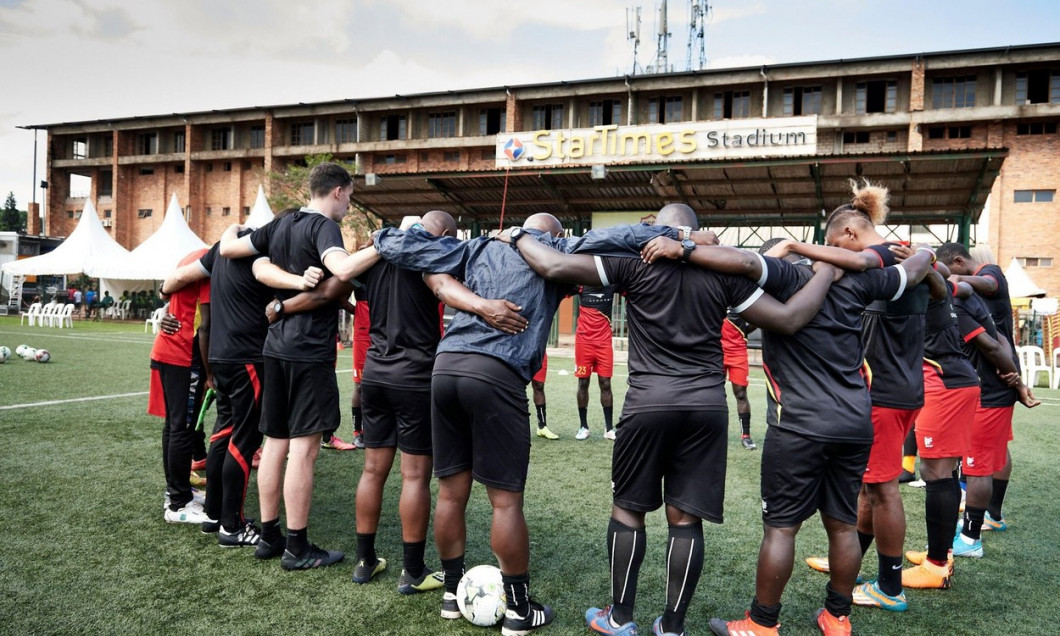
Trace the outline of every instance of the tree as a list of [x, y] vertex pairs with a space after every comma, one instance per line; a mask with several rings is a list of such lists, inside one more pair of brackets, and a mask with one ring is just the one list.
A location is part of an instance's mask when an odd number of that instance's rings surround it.
[[0, 231], [4, 231], [25, 232], [26, 213], [18, 210], [17, 203], [12, 191], [7, 196], [2, 210], [0, 210]]
[[[267, 176], [272, 194], [267, 198], [274, 212], [293, 207], [298, 208], [306, 204], [311, 198], [308, 185], [309, 174], [313, 167], [321, 163], [333, 161], [342, 165], [352, 174], [356, 172], [356, 165], [352, 162], [335, 160], [331, 154], [308, 155], [303, 162], [292, 162], [281, 171], [270, 171]], [[347, 214], [343, 222], [343, 228], [353, 234], [355, 245], [366, 243], [372, 232], [381, 227], [381, 220], [354, 203], [351, 213]]]

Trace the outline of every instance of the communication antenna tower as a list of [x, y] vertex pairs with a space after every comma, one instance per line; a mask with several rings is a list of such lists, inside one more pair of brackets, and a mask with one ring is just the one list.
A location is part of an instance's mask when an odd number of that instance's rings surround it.
[[[706, 69], [707, 60], [705, 50], [705, 24], [711, 10], [708, 0], [689, 0], [690, 10], [689, 29], [687, 45], [687, 60], [686, 71]], [[693, 70], [693, 45], [694, 41], [698, 52], [698, 67]]]
[[638, 51], [640, 43], [641, 15], [641, 6], [635, 6], [626, 9], [626, 23], [627, 41], [632, 42], [633, 52], [632, 75], [636, 74], [639, 66], [638, 59]]
[[658, 24], [657, 35], [657, 48], [655, 60], [649, 67], [649, 72], [660, 73], [672, 72], [673, 69], [669, 66], [668, 56], [669, 39], [671, 35], [668, 29], [668, 19], [667, 0], [662, 0], [657, 13]]

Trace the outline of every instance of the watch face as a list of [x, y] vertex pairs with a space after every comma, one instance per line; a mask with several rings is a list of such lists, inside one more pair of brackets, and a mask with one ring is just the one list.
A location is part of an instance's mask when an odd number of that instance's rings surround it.
[[681, 244], [685, 250], [693, 250], [695, 247], [695, 243], [690, 239], [684, 239]]
[[283, 305], [282, 302], [278, 301], [274, 303], [273, 308], [274, 312], [279, 313], [281, 313], [283, 309]]

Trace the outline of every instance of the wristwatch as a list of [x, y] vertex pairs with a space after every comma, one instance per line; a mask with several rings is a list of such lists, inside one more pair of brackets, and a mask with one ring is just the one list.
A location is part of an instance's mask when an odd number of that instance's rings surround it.
[[510, 236], [510, 244], [514, 250], [519, 239], [520, 239], [526, 234], [525, 230], [521, 227], [517, 226], [511, 229]]
[[677, 228], [679, 232], [679, 239], [684, 240], [690, 239], [692, 234], [692, 230], [690, 226], [678, 226]]
[[690, 238], [686, 238], [680, 242], [683, 249], [680, 259], [681, 262], [687, 263], [692, 253], [696, 247], [696, 245]]
[[272, 308], [276, 315], [282, 315], [283, 311], [283, 303], [281, 300], [277, 300], [273, 303]]

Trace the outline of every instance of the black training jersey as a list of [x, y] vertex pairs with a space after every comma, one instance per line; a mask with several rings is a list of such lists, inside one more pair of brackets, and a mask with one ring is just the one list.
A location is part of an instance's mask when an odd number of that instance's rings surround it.
[[370, 342], [365, 362], [363, 383], [388, 385], [394, 387], [429, 391], [436, 349], [441, 337], [439, 302], [418, 272], [402, 269], [386, 261], [380, 261], [358, 279], [366, 287], [365, 296], [369, 308]]
[[[253, 248], [289, 273], [300, 275], [310, 266], [322, 268], [325, 279], [332, 275], [323, 264], [324, 256], [333, 251], [345, 252], [341, 233], [337, 223], [318, 212], [304, 208], [298, 212], [286, 215], [267, 224], [250, 235]], [[264, 347], [264, 355], [295, 362], [332, 363], [336, 360], [336, 339], [338, 331], [336, 305], [329, 304], [313, 311], [284, 315], [270, 326]], [[285, 300], [301, 293], [293, 290], [274, 290], [275, 297]]]
[[219, 255], [219, 243], [213, 246], [199, 261], [211, 280], [210, 346], [209, 362], [241, 364], [261, 362], [264, 343], [269, 326], [265, 313], [265, 306], [273, 296], [271, 290], [256, 280], [252, 270], [254, 257], [239, 259], [229, 259]]
[[[929, 290], [926, 284], [922, 283], [906, 290], [901, 297], [893, 301], [877, 300], [867, 307], [863, 318], [862, 339], [865, 349], [865, 356], [873, 377], [870, 395], [874, 406], [899, 409], [916, 409], [922, 407], [924, 394], [922, 367], [924, 344], [924, 318], [929, 298]], [[885, 243], [867, 248], [880, 260], [881, 267], [896, 265], [897, 261], [888, 246], [896, 243]]]
[[672, 261], [661, 261], [648, 266], [637, 258], [597, 257], [597, 268], [605, 285], [613, 285], [626, 296], [629, 340], [629, 386], [622, 414], [668, 410], [727, 410], [724, 389], [725, 378], [721, 345], [721, 324], [730, 305], [740, 312], [750, 306], [763, 293], [753, 282], [745, 278], [726, 275]]
[[965, 354], [958, 325], [957, 314], [953, 304], [953, 296], [956, 292], [956, 285], [947, 281], [947, 294], [943, 299], [930, 299], [925, 317], [924, 361], [932, 367], [947, 389], [961, 388], [979, 385], [979, 379], [975, 368]]
[[[767, 376], [768, 420], [770, 424], [812, 439], [826, 442], [869, 443], [873, 440], [870, 397], [861, 336], [862, 314], [871, 301], [897, 299], [905, 290], [906, 272], [898, 266], [860, 272], [848, 272], [830, 287], [820, 310], [808, 324], [790, 337], [763, 330], [763, 366]], [[765, 274], [760, 282], [765, 290], [779, 300], [787, 301], [813, 277], [813, 271], [808, 267], [766, 257]]]
[[979, 350], [972, 342], [975, 337], [984, 332], [996, 339], [999, 333], [984, 301], [976, 293], [967, 298], [956, 298], [954, 302], [958, 317], [958, 325], [964, 345], [964, 351], [978, 372], [981, 387], [980, 406], [992, 408], [1013, 406], [1018, 399], [1018, 392], [1004, 384], [997, 374], [997, 369]]
[[1009, 339], [1009, 343], [1014, 345], [1014, 323], [1007, 279], [998, 265], [994, 264], [984, 264], [976, 271], [974, 275], [994, 279], [997, 284], [997, 290], [992, 294], [982, 294], [981, 298], [988, 310], [998, 331]]

